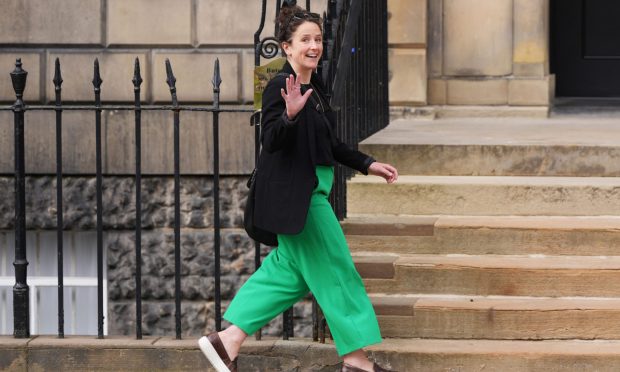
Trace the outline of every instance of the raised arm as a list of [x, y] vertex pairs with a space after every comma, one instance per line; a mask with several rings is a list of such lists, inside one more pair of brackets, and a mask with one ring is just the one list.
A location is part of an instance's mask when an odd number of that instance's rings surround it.
[[270, 153], [280, 150], [291, 138], [291, 134], [299, 124], [299, 115], [312, 91], [311, 89], [302, 95], [301, 93], [300, 82], [295, 79], [293, 75], [289, 77], [278, 75], [269, 82], [263, 94], [262, 105], [262, 127], [263, 125], [262, 140], [263, 148]]

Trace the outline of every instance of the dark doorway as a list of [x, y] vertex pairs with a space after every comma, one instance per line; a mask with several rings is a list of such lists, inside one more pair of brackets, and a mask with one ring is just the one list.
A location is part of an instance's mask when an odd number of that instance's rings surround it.
[[620, 0], [550, 0], [550, 35], [551, 39], [550, 62], [551, 72], [556, 74], [556, 97], [620, 97]]

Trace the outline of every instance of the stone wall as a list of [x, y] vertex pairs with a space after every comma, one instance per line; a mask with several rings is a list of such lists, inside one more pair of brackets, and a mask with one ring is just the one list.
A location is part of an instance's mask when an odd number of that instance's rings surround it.
[[439, 0], [388, 0], [388, 13], [389, 73], [389, 99], [391, 105], [424, 105], [427, 101], [427, 3]]
[[[145, 102], [170, 102], [170, 95], [165, 79], [164, 59], [169, 57], [177, 79], [178, 97], [181, 102], [211, 102], [211, 81], [215, 57], [219, 58], [221, 63], [223, 102], [246, 104], [253, 100], [253, 84], [252, 75], [254, 63], [253, 39], [260, 22], [261, 5], [260, 1], [169, 0], [78, 0], [58, 1], [36, 0], [6, 0], [0, 16], [0, 66], [6, 73], [0, 80], [0, 101], [11, 102], [15, 100], [8, 74], [13, 68], [15, 57], [20, 56], [29, 75], [25, 98], [31, 102], [51, 102], [55, 98], [52, 82], [55, 57], [60, 58], [63, 72], [63, 96], [70, 101], [89, 101], [93, 99], [92, 83], [93, 60], [99, 57], [103, 82], [102, 101], [133, 101], [133, 58], [140, 57], [143, 80], [143, 98]], [[262, 37], [273, 36], [275, 13], [275, 1], [269, 1]], [[318, 12], [325, 11], [326, 0], [312, 0], [312, 10]]]
[[[181, 104], [212, 105], [213, 63], [219, 57], [222, 78], [221, 103], [250, 109], [253, 98], [254, 36], [260, 22], [261, 2], [200, 0], [6, 0], [0, 15], [0, 73], [0, 105], [10, 105], [15, 99], [9, 75], [18, 56], [29, 73], [24, 97], [27, 105], [54, 103], [53, 75], [55, 58], [61, 61], [63, 101], [69, 104], [92, 104], [94, 97], [92, 79], [94, 58], [98, 58], [102, 77], [101, 97], [104, 104], [131, 104], [133, 100], [133, 64], [136, 57], [140, 59], [143, 80], [142, 104], [166, 104], [171, 100], [163, 61], [170, 59], [176, 79], [178, 98]], [[213, 328], [212, 192], [213, 146], [211, 113], [181, 112], [182, 250], [183, 333], [196, 335]], [[174, 331], [174, 302], [172, 273], [173, 181], [173, 129], [171, 112], [144, 111], [142, 115], [143, 227], [143, 296], [145, 333], [172, 335]], [[104, 111], [102, 117], [102, 148], [104, 180], [104, 235], [107, 257], [110, 334], [130, 334], [134, 332], [134, 180], [134, 117], [132, 111]], [[220, 119], [220, 150], [222, 238], [222, 278], [223, 308], [254, 268], [253, 246], [241, 228], [241, 214], [246, 194], [245, 181], [254, 166], [254, 128], [249, 125], [250, 113], [222, 113]], [[95, 228], [95, 116], [93, 112], [63, 111], [64, 218], [66, 235], [87, 234], [80, 244], [92, 244], [92, 233]], [[41, 231], [51, 232], [55, 225], [55, 127], [54, 112], [28, 111], [26, 115], [26, 171], [30, 176], [27, 182], [27, 220], [29, 236]], [[0, 111], [0, 176], [0, 194], [5, 196], [0, 203], [0, 231], [9, 234], [13, 228], [13, 114], [8, 111]], [[310, 302], [304, 301], [296, 306], [297, 334], [309, 336]], [[262, 37], [271, 36], [274, 29], [275, 1], [269, 1]], [[327, 0], [312, 0], [312, 11], [323, 13]], [[268, 329], [267, 334], [280, 334], [277, 318]], [[54, 242], [47, 242], [42, 249], [55, 250]]]
[[[63, 94], [65, 99], [73, 101], [92, 101], [92, 62], [96, 57], [100, 59], [103, 83], [102, 101], [131, 101], [133, 97], [131, 78], [133, 71], [133, 58], [140, 57], [143, 70], [143, 100], [149, 103], [170, 101], [170, 95], [165, 80], [164, 58], [170, 58], [177, 80], [179, 99], [183, 102], [211, 102], [211, 80], [214, 58], [219, 57], [222, 69], [222, 98], [223, 102], [247, 104], [253, 100], [252, 74], [254, 63], [253, 38], [260, 21], [260, 1], [235, 0], [223, 2], [212, 0], [176, 0], [172, 3], [165, 0], [96, 0], [51, 2], [43, 0], [8, 0], [0, 20], [0, 65], [7, 74], [0, 81], [0, 102], [13, 102], [14, 96], [8, 76], [16, 57], [20, 56], [29, 75], [25, 98], [30, 102], [52, 102], [54, 98], [53, 79], [54, 58], [60, 58], [64, 74]], [[390, 103], [408, 105], [425, 103], [427, 95], [427, 2], [442, 2], [433, 0], [388, 0], [388, 28], [390, 83]], [[272, 35], [275, 1], [269, 0], [263, 37]], [[311, 11], [322, 13], [326, 8], [326, 0], [311, 0]]]
[[[135, 173], [135, 152], [134, 111], [103, 111], [102, 116], [102, 166], [104, 174], [117, 175], [131, 175]], [[228, 175], [249, 174], [254, 167], [254, 127], [250, 126], [250, 113], [220, 113], [219, 126], [220, 156], [220, 173]], [[63, 173], [68, 174], [93, 174], [96, 168], [95, 157], [95, 112], [63, 111], [62, 141]], [[180, 112], [180, 172], [186, 175], [197, 175], [212, 174], [213, 168], [212, 113], [196, 112]], [[142, 115], [141, 152], [142, 174], [152, 175], [172, 174], [174, 165], [173, 146], [173, 113], [164, 111], [144, 111]], [[32, 111], [25, 114], [25, 152], [26, 172], [32, 174], [53, 174], [56, 168], [55, 115], [53, 111]], [[0, 174], [11, 174], [14, 168], [13, 153], [14, 149], [13, 112], [0, 111]]]
[[[198, 336], [206, 330], [214, 329], [214, 301], [213, 198], [212, 177], [196, 176], [181, 178], [181, 286], [183, 335]], [[143, 330], [146, 335], [173, 335], [175, 330], [174, 315], [174, 210], [173, 197], [173, 177], [144, 177], [142, 187], [142, 272]], [[103, 184], [104, 226], [104, 246], [107, 260], [109, 334], [131, 335], [135, 333], [135, 185], [132, 177], [106, 177]], [[230, 176], [221, 179], [221, 290], [223, 311], [238, 289], [254, 271], [254, 244], [240, 227], [247, 193], [246, 177]], [[95, 178], [79, 176], [63, 178], [63, 212], [66, 235], [78, 231], [93, 231], [96, 227]], [[51, 231], [56, 227], [55, 178], [47, 176], [27, 177], [27, 227], [29, 231]], [[0, 195], [6, 196], [0, 205], [0, 232], [13, 229], [13, 179], [0, 176]], [[296, 335], [311, 336], [311, 301], [305, 300], [295, 306]], [[281, 335], [281, 319], [277, 318], [263, 331], [268, 335]], [[56, 251], [55, 236], [49, 234], [41, 238], [52, 240], [42, 245], [46, 249]], [[93, 233], [83, 244], [89, 244], [94, 263], [96, 247]], [[29, 255], [39, 251], [33, 247], [40, 239], [31, 239]], [[30, 275], [36, 275], [40, 264], [30, 268]], [[262, 258], [268, 253], [270, 248], [262, 246]], [[45, 256], [54, 258], [54, 254], [47, 252]], [[66, 261], [71, 259], [66, 251]], [[8, 249], [9, 245], [0, 248]]]
[[[127, 101], [132, 99], [131, 80], [133, 59], [137, 56], [143, 61], [144, 102], [167, 102], [170, 98], [165, 80], [164, 59], [170, 57], [178, 82], [180, 100], [184, 102], [209, 102], [213, 60], [218, 56], [222, 63], [222, 98], [225, 102], [247, 104], [252, 101], [253, 37], [260, 21], [260, 1], [177, 0], [173, 3], [163, 0], [75, 0], [56, 2], [41, 0], [8, 0], [0, 18], [0, 63], [8, 74], [17, 55], [21, 56], [30, 76], [25, 98], [31, 102], [49, 102], [53, 100], [52, 76], [54, 58], [60, 57], [65, 72], [65, 99], [80, 101], [92, 99], [92, 59], [100, 58], [104, 83], [102, 93], [103, 101]], [[391, 105], [481, 105], [548, 106], [554, 90], [553, 76], [549, 74], [548, 28], [549, 24], [549, 0], [388, 0], [388, 39], [389, 45], [390, 99]], [[14, 95], [7, 75], [0, 79], [0, 101], [13, 102]], [[263, 36], [272, 35], [275, 1], [269, 1]], [[312, 11], [323, 12], [327, 0], [312, 0]]]

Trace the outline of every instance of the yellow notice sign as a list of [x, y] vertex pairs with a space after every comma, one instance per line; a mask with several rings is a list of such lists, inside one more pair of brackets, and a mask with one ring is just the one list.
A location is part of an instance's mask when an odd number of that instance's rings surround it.
[[269, 63], [262, 66], [255, 67], [254, 74], [254, 110], [260, 110], [262, 106], [262, 98], [263, 92], [268, 83], [282, 68], [286, 61], [286, 58], [281, 57], [274, 60]]

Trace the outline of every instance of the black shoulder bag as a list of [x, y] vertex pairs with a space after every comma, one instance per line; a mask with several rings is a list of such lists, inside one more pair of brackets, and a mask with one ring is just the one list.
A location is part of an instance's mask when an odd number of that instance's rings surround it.
[[[270, 246], [278, 246], [277, 236], [276, 234], [257, 227], [254, 220], [256, 179], [258, 171], [258, 164], [251, 174], [247, 184], [249, 190], [244, 211], [244, 228], [249, 237], [262, 244]], [[279, 73], [275, 76], [288, 76], [288, 74], [283, 73]]]
[[257, 166], [253, 171], [247, 183], [249, 190], [244, 211], [244, 228], [249, 237], [262, 244], [270, 246], [278, 246], [277, 235], [271, 232], [267, 231], [255, 226], [254, 216], [255, 204], [255, 197], [256, 179], [258, 168]]

